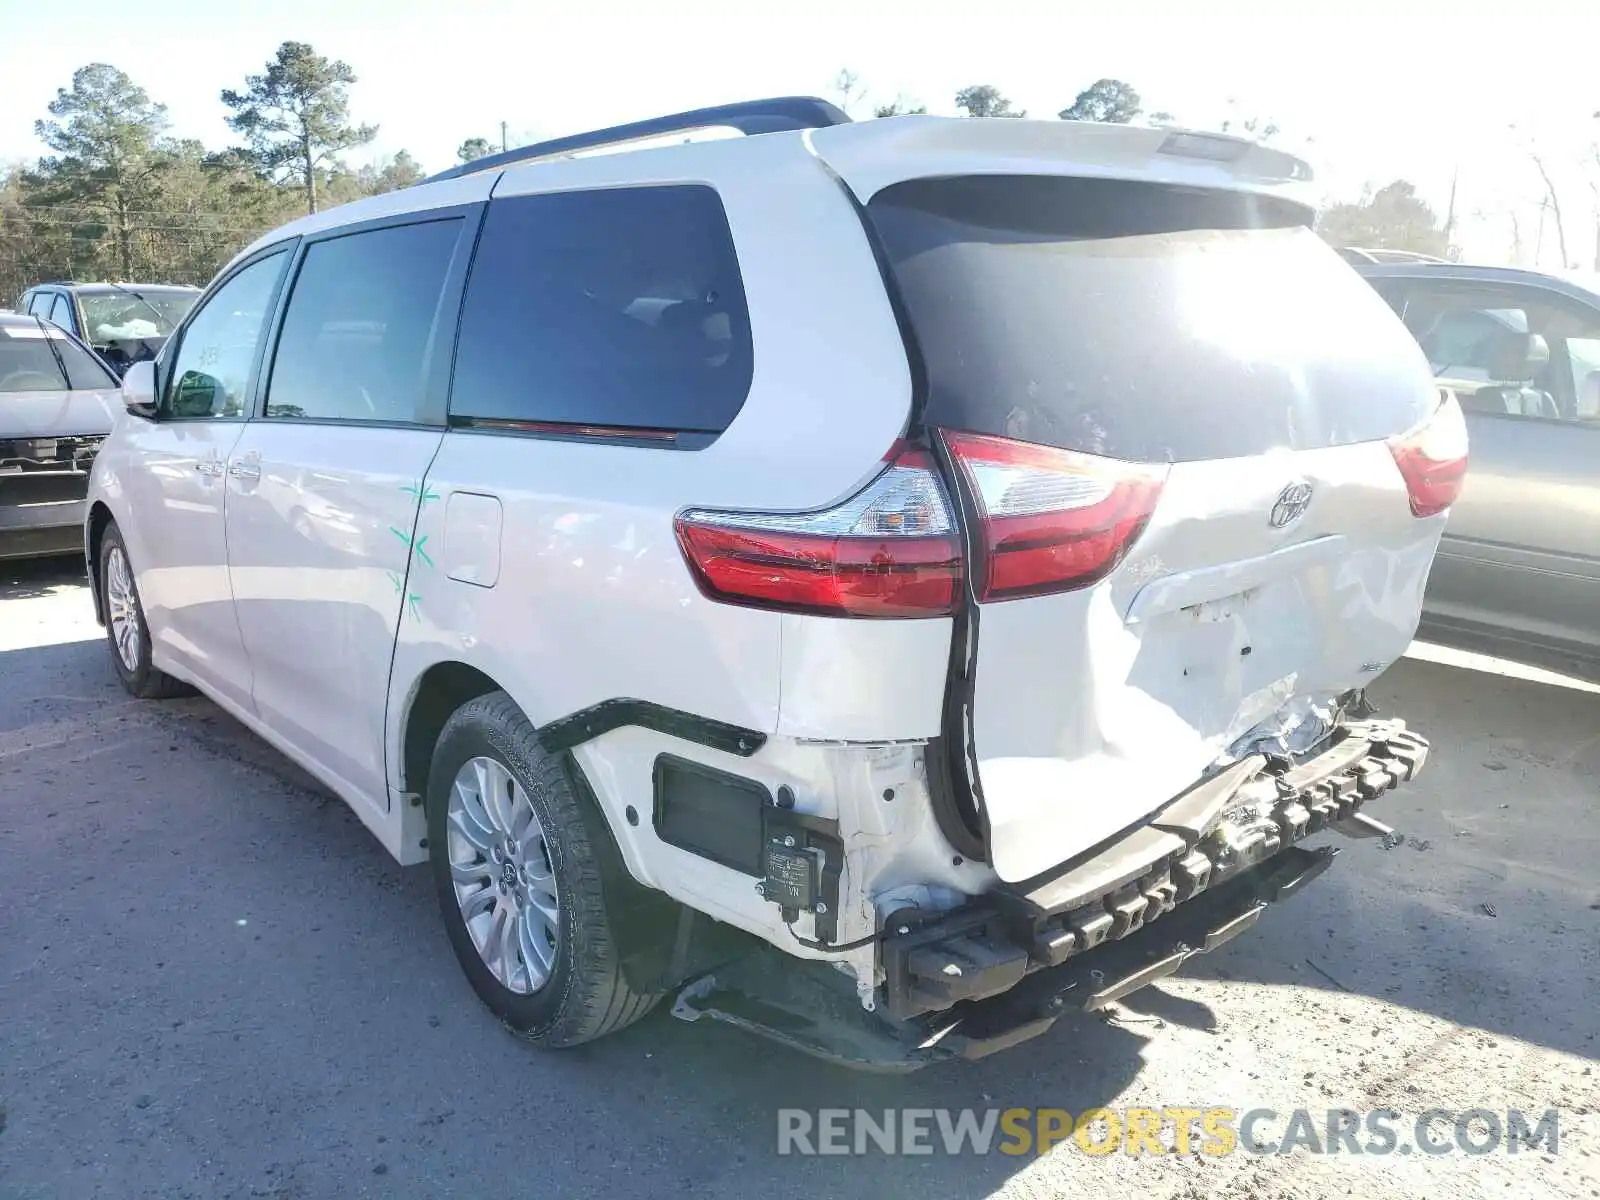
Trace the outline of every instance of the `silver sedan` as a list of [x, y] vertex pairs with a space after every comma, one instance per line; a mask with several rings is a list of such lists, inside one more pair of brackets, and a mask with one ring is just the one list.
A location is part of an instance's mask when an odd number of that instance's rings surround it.
[[0, 314], [0, 558], [84, 553], [82, 532], [88, 476], [95, 454], [121, 409], [118, 381], [96, 355], [67, 332], [33, 315], [5, 313]]
[[1375, 262], [1356, 267], [1396, 310], [1421, 345], [1442, 385], [1454, 389], [1467, 415], [1472, 453], [1464, 489], [1451, 515], [1427, 590], [1422, 637], [1591, 676], [1600, 668], [1600, 279], [1454, 264]]

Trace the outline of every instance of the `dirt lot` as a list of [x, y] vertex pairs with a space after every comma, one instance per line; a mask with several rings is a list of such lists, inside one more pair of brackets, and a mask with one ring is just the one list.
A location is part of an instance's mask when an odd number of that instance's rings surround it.
[[[204, 700], [133, 703], [116, 687], [80, 580], [67, 568], [0, 566], [0, 1197], [452, 1196], [963, 1197], [1600, 1196], [1600, 870], [1600, 692], [1458, 655], [1406, 660], [1375, 689], [1379, 703], [1434, 739], [1430, 769], [1375, 810], [1409, 836], [1400, 846], [1353, 842], [1323, 879], [1231, 945], [1137, 996], [1108, 1020], [1084, 1020], [994, 1059], [893, 1080], [845, 1073], [721, 1029], [655, 1015], [620, 1036], [566, 1055], [539, 1054], [505, 1033], [476, 1002], [448, 953], [424, 873], [397, 868], [353, 818]], [[1559, 1152], [1421, 1155], [1089, 1156], [1069, 1143], [1047, 1156], [778, 1157], [778, 1108], [1020, 1108], [1259, 1106], [1274, 1111], [1397, 1108], [1401, 1143], [1426, 1109], [1561, 1110]]]

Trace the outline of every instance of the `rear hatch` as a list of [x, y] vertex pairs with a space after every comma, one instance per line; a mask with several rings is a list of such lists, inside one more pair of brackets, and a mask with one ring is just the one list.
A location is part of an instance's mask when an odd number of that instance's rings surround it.
[[1367, 683], [1404, 652], [1419, 619], [1423, 590], [1448, 506], [1465, 465], [1465, 431], [1453, 402], [1441, 399], [1417, 346], [1382, 300], [1308, 228], [1309, 209], [1274, 195], [1146, 178], [1088, 178], [1015, 169], [1015, 156], [998, 171], [892, 181], [862, 199], [883, 248], [924, 381], [923, 424], [963, 517], [967, 598], [951, 674], [946, 733], [971, 800], [970, 817], [1001, 879], [1024, 881], [1131, 827], [1210, 769], [1256, 747], [1306, 750], [1329, 732], [1340, 696]]

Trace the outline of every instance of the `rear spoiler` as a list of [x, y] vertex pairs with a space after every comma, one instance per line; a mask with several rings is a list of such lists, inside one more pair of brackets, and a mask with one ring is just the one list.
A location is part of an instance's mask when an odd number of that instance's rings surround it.
[[953, 174], [1063, 174], [1145, 181], [1276, 195], [1314, 207], [1306, 187], [1314, 177], [1310, 165], [1293, 155], [1235, 136], [1208, 132], [1069, 121], [983, 120], [918, 116], [882, 119], [814, 129], [807, 135], [816, 150], [864, 201], [891, 184], [910, 179]]

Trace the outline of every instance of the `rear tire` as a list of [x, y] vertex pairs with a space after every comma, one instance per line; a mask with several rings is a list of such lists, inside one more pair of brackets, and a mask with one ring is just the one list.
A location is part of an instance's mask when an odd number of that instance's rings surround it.
[[602, 855], [616, 855], [602, 817], [575, 792], [560, 757], [546, 754], [526, 717], [505, 692], [493, 692], [466, 702], [445, 724], [434, 750], [427, 791], [428, 844], [432, 871], [447, 935], [463, 970], [479, 997], [502, 1022], [535, 1044], [551, 1048], [571, 1047], [622, 1029], [647, 1014], [661, 995], [634, 991], [625, 979], [602, 888]]
[[190, 694], [193, 688], [153, 666], [148, 625], [139, 595], [131, 560], [117, 524], [112, 520], [103, 531], [97, 568], [101, 595], [105, 608], [105, 628], [113, 666], [123, 687], [135, 697], [146, 699], [165, 699]]

